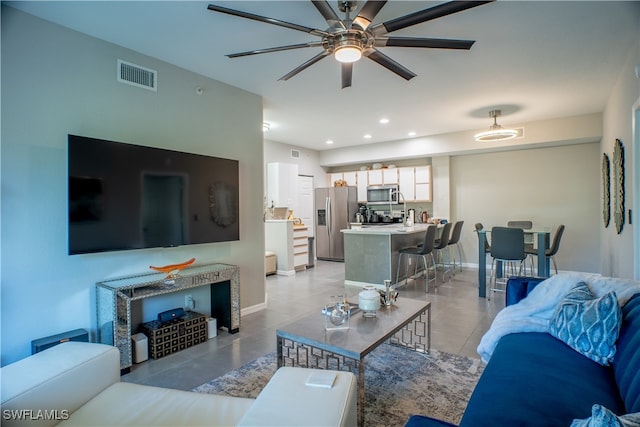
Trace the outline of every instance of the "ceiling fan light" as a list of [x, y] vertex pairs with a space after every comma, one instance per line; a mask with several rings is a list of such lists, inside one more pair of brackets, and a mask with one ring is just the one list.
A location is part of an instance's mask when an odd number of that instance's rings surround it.
[[493, 125], [491, 129], [474, 135], [475, 140], [480, 142], [497, 141], [512, 139], [518, 136], [518, 131], [513, 129], [505, 129], [501, 127], [495, 130]]
[[337, 61], [343, 63], [352, 63], [358, 61], [362, 57], [362, 53], [361, 49], [357, 46], [349, 45], [343, 45], [345, 46], [340, 46], [335, 49], [334, 56]]
[[519, 135], [518, 131], [514, 129], [506, 129], [501, 126], [497, 123], [497, 117], [501, 115], [501, 110], [493, 110], [489, 112], [489, 116], [494, 119], [494, 123], [490, 127], [488, 131], [482, 132], [474, 135], [475, 140], [479, 142], [499, 141], [511, 139], [515, 138]]

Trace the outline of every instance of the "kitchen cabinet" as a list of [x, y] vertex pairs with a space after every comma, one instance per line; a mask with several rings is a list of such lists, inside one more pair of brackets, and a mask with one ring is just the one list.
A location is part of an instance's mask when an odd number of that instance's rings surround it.
[[293, 225], [293, 243], [294, 263], [294, 267], [295, 271], [303, 271], [306, 269], [309, 255], [308, 248], [308, 228], [304, 226], [299, 226]]
[[383, 175], [383, 184], [387, 185], [388, 184], [398, 184], [398, 169], [396, 168], [388, 168], [386, 169], [382, 169]]
[[347, 186], [357, 186], [357, 173], [355, 172], [344, 172], [343, 175], [343, 180], [345, 180], [347, 184]]
[[293, 275], [298, 271], [305, 270], [307, 266], [309, 249], [308, 248], [308, 239], [309, 231], [307, 226], [294, 226], [293, 221], [287, 220], [267, 220], [265, 223], [265, 249], [276, 253], [276, 274], [286, 276]]
[[377, 185], [382, 185], [383, 183], [383, 178], [382, 169], [379, 169], [375, 170], [369, 170], [368, 173], [368, 185], [372, 186]]
[[333, 186], [336, 180], [345, 180], [349, 186], [357, 186], [357, 199], [359, 203], [366, 203], [367, 197], [366, 191], [368, 186], [387, 185], [398, 184], [400, 191], [407, 202], [432, 202], [432, 180], [431, 165], [425, 165], [427, 166], [391, 168], [379, 169], [351, 172], [331, 173], [327, 175], [329, 181], [328, 185]]
[[267, 164], [267, 201], [270, 207], [272, 201], [275, 207], [286, 207], [291, 210], [297, 211], [298, 187], [298, 165], [296, 164], [274, 162]]
[[367, 199], [367, 195], [368, 177], [368, 170], [362, 171], [356, 171], [357, 179], [357, 201], [360, 203], [366, 203]]
[[415, 200], [415, 168], [411, 167], [403, 167], [399, 169], [399, 190], [407, 201], [411, 201]]
[[419, 201], [423, 201], [432, 202], [432, 178], [431, 180], [432, 172], [431, 165], [427, 166], [415, 167], [415, 200]]

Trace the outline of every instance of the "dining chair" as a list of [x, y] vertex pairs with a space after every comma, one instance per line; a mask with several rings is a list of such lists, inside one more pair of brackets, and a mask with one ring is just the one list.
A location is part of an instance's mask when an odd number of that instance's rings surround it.
[[454, 225], [452, 230], [450, 240], [449, 238], [448, 246], [450, 250], [450, 255], [454, 245], [457, 249], [458, 255], [457, 257], [453, 256], [453, 273], [455, 276], [456, 264], [456, 258], [460, 265], [460, 271], [462, 271], [462, 257], [460, 245], [459, 241], [461, 236], [462, 228], [465, 221], [457, 221]]
[[[437, 228], [436, 226], [429, 226], [425, 232], [422, 244], [418, 246], [404, 248], [399, 250], [396, 278], [396, 288], [398, 287], [399, 277], [399, 273], [402, 263], [403, 256], [414, 257], [416, 258], [414, 265], [414, 284], [417, 277], [418, 262], [419, 258], [423, 260], [424, 270], [426, 277], [425, 292], [429, 293], [429, 283], [431, 280], [436, 281], [436, 265], [433, 251], [434, 251]], [[434, 270], [434, 275], [433, 279], [429, 278], [429, 265], [427, 261], [427, 256], [431, 257], [431, 264]], [[408, 262], [405, 263], [405, 276], [408, 283]]]
[[[491, 252], [491, 247], [488, 241], [487, 235], [485, 233], [485, 253], [487, 254]], [[475, 231], [476, 233], [479, 231], [483, 230], [484, 228], [482, 223], [476, 223], [475, 226]]]
[[[545, 256], [551, 259], [553, 263], [555, 274], [558, 274], [557, 264], [556, 263], [555, 256], [559, 249], [561, 239], [565, 229], [565, 225], [561, 224], [556, 229], [553, 237], [552, 242], [549, 248], [545, 250]], [[525, 247], [525, 251], [527, 255], [536, 256], [538, 255], [537, 249]], [[533, 270], [533, 261], [532, 263], [532, 272]]]
[[[506, 287], [507, 271], [511, 269], [511, 275], [517, 275], [521, 274], [524, 262], [527, 256], [525, 252], [524, 237], [524, 230], [521, 228], [505, 227], [493, 227], [491, 231], [492, 240], [491, 245], [491, 253], [492, 259], [491, 274], [489, 282], [490, 290], [494, 292], [499, 291], [504, 292]], [[501, 275], [504, 279], [505, 288], [498, 288], [498, 284], [496, 266], [497, 262], [502, 262], [502, 273]], [[516, 274], [515, 265], [518, 261], [519, 267]], [[490, 292], [487, 292], [487, 299], [490, 299]]]
[[[442, 271], [442, 283], [444, 283], [446, 271], [450, 273], [449, 280], [451, 280], [451, 259], [448, 248], [448, 244], [450, 239], [452, 223], [447, 222], [443, 227], [441, 232], [440, 237], [436, 242], [434, 248], [435, 253], [437, 261], [436, 266], [436, 277], [437, 275], [437, 265], [441, 264], [443, 268]], [[444, 260], [441, 260], [441, 254], [447, 255], [446, 270]]]

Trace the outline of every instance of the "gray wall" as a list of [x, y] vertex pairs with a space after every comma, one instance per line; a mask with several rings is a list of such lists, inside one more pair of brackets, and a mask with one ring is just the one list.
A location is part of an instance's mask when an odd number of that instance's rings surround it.
[[600, 226], [600, 156], [598, 143], [578, 145], [451, 157], [451, 189], [452, 219], [465, 221], [461, 239], [464, 262], [478, 265], [478, 240], [473, 226], [479, 221], [488, 229], [493, 226], [504, 226], [510, 220], [532, 220], [535, 228], [547, 228], [552, 231], [561, 223], [566, 227], [556, 259], [560, 270], [595, 272], [600, 272], [600, 240], [598, 230]]
[[[223, 262], [240, 265], [242, 309], [264, 306], [264, 248], [262, 216], [263, 160], [262, 137], [262, 99], [257, 96], [162, 62], [46, 22], [8, 7], [2, 7], [2, 41], [1, 252], [1, 341], [3, 365], [29, 355], [31, 340], [77, 328], [87, 328], [95, 338], [96, 324], [95, 282], [108, 278], [149, 272], [149, 265], [165, 265], [196, 257], [196, 264]], [[67, 256], [67, 205], [66, 146], [69, 133], [239, 160], [240, 202], [240, 241], [179, 247], [72, 256]], [[154, 92], [116, 82], [116, 61], [120, 58], [158, 71], [158, 91]], [[155, 317], [157, 312], [184, 305], [184, 295], [159, 299], [143, 306], [143, 321]], [[208, 292], [193, 292], [197, 310], [208, 310]], [[196, 85], [205, 89], [202, 95], [195, 94]]]

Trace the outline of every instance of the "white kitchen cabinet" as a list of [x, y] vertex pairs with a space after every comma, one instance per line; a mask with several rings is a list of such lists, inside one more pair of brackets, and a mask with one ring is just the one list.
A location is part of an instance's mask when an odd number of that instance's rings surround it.
[[415, 170], [415, 200], [419, 201], [423, 201], [432, 202], [432, 182], [431, 178], [432, 174], [431, 164], [426, 166], [416, 167]]
[[402, 194], [406, 201], [415, 201], [415, 168], [411, 167], [403, 167], [399, 169], [399, 190]]
[[294, 263], [294, 267], [295, 271], [302, 271], [306, 269], [309, 255], [308, 244], [308, 228], [304, 226], [297, 226], [293, 225], [293, 243]]
[[267, 164], [267, 202], [270, 206], [272, 201], [275, 207], [287, 207], [288, 209], [296, 211], [298, 206], [297, 202], [298, 196], [298, 165], [296, 164], [274, 162]]
[[383, 178], [382, 169], [379, 169], [375, 170], [369, 170], [368, 173], [368, 185], [372, 186], [377, 185], [382, 185], [383, 183]]
[[382, 169], [383, 175], [383, 184], [387, 185], [388, 184], [398, 184], [399, 180], [398, 172], [398, 168], [388, 168], [386, 169]]
[[294, 230], [293, 221], [287, 220], [267, 220], [265, 223], [265, 250], [274, 252], [276, 255], [276, 274], [288, 276], [294, 275], [296, 271], [295, 264], [294, 237]]
[[343, 177], [343, 173], [341, 172], [339, 173], [329, 173], [327, 176], [327, 181], [328, 179], [327, 186], [329, 187], [333, 187], [336, 181], [338, 181], [344, 179]]
[[355, 172], [344, 172], [343, 174], [343, 178], [346, 182], [348, 186], [357, 186], [357, 173]]
[[357, 198], [358, 202], [362, 203], [366, 203], [367, 199], [367, 195], [368, 177], [368, 171], [367, 170], [363, 171], [356, 171], [357, 179]]

